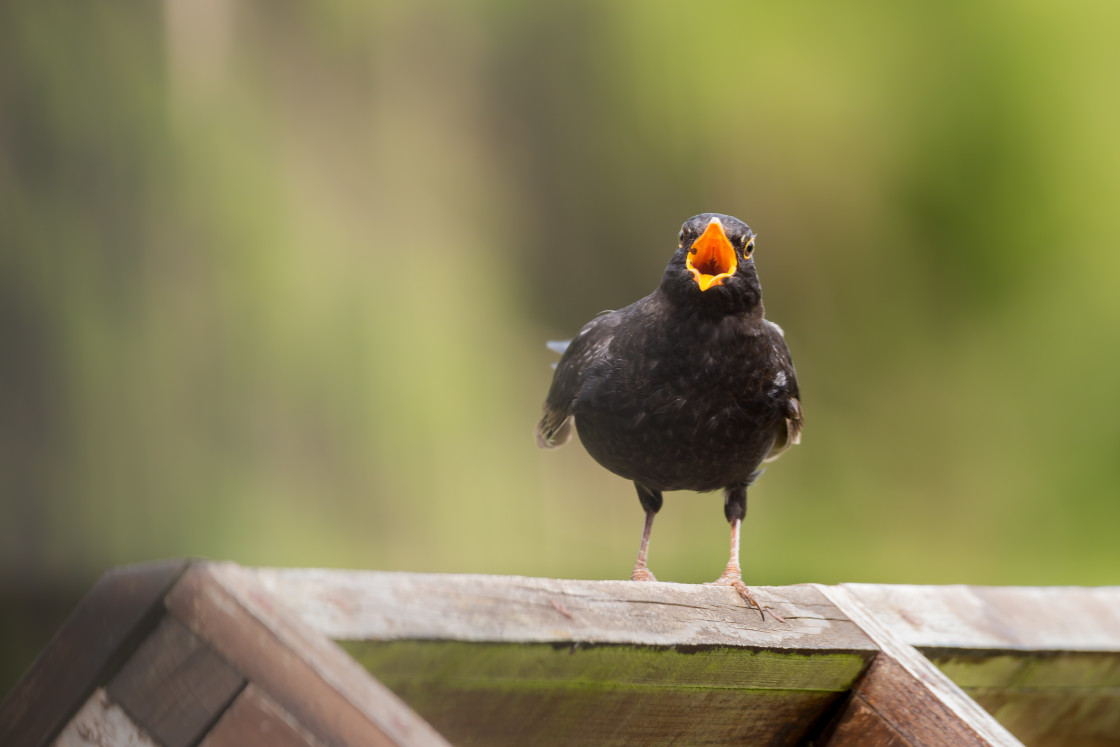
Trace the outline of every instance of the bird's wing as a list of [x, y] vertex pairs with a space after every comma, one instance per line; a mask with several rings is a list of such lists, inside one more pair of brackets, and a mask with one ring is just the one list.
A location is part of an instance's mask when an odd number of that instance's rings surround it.
[[562, 343], [548, 343], [551, 350], [564, 353], [556, 367], [552, 383], [543, 408], [544, 413], [536, 429], [537, 443], [540, 448], [555, 448], [567, 442], [571, 437], [572, 411], [574, 401], [582, 387], [589, 367], [597, 360], [605, 356], [617, 321], [612, 312], [599, 316], [587, 323], [573, 340], [563, 344], [563, 350], [557, 350]]
[[778, 437], [764, 461], [768, 462], [775, 459], [791, 446], [799, 443], [803, 425], [803, 418], [800, 402], [799, 387], [794, 366], [781, 328], [767, 319], [766, 323], [773, 351], [778, 361], [778, 369], [771, 392], [784, 405], [785, 427], [779, 432]]

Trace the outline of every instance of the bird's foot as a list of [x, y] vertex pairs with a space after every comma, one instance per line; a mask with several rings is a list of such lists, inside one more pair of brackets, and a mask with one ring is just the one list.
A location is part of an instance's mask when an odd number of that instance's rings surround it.
[[783, 623], [788, 622], [769, 607], [763, 607], [760, 602], [756, 599], [742, 580], [739, 570], [729, 566], [718, 579], [704, 585], [720, 585], [733, 587], [744, 601], [759, 611], [761, 617], [764, 621], [767, 613], [776, 620]]
[[631, 581], [655, 581], [657, 580], [652, 572], [648, 568], [644, 566], [636, 566], [632, 572], [631, 577]]

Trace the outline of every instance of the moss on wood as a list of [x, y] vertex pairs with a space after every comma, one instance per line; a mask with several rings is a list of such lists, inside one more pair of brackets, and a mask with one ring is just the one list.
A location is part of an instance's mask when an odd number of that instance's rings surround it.
[[611, 645], [492, 644], [445, 641], [342, 642], [355, 658], [456, 744], [523, 744], [525, 739], [548, 743], [577, 743], [589, 739], [600, 745], [632, 741], [697, 744], [738, 742], [794, 744], [813, 730], [869, 663], [870, 652], [788, 652], [722, 647], [683, 648]]

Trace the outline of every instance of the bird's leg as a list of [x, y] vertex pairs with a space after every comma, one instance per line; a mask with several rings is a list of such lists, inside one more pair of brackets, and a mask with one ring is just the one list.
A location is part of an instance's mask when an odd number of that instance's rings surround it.
[[635, 565], [631, 575], [631, 580], [638, 581], [656, 581], [656, 578], [648, 568], [647, 563], [647, 559], [649, 540], [655, 512], [649, 509], [646, 510], [644, 527], [641, 541]]
[[746, 588], [741, 579], [741, 570], [739, 562], [740, 538], [741, 524], [746, 512], [746, 487], [730, 488], [725, 491], [725, 515], [730, 524], [730, 547], [728, 563], [720, 577], [713, 584], [734, 586], [745, 599], [757, 608], [757, 603]]
[[741, 569], [739, 561], [739, 556], [741, 525], [741, 519], [736, 518], [731, 520], [730, 525], [730, 543], [729, 560], [723, 572], [716, 583], [723, 583], [732, 585], [737, 581], [741, 581]]
[[[764, 620], [766, 612], [742, 580], [739, 558], [741, 524], [746, 512], [747, 491], [745, 487], [729, 488], [725, 493], [725, 515], [730, 524], [730, 543], [729, 560], [723, 572], [718, 579], [710, 583], [717, 585], [725, 585], [732, 586], [746, 602], [758, 610]], [[786, 621], [770, 609], [771, 616], [782, 622]]]
[[645, 512], [645, 519], [642, 537], [635, 565], [631, 575], [631, 580], [638, 581], [657, 581], [647, 565], [647, 560], [649, 541], [654, 517], [660, 508], [663, 501], [661, 493], [636, 484], [640, 500]]

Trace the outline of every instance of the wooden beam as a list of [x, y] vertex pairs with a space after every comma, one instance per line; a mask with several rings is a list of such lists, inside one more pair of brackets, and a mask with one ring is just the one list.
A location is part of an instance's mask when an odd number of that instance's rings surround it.
[[308, 626], [256, 582], [252, 573], [232, 564], [209, 564], [191, 568], [167, 596], [167, 609], [250, 681], [266, 687], [271, 698], [308, 730], [328, 743], [374, 745], [428, 745], [446, 747], [447, 742], [387, 688], [375, 680], [338, 646]]
[[866, 633], [882, 650], [867, 674], [855, 689], [849, 709], [840, 716], [838, 729], [831, 743], [838, 746], [863, 744], [857, 731], [850, 729], [849, 720], [866, 719], [868, 708], [907, 744], [1000, 745], [1012, 746], [1021, 744], [1005, 727], [968, 696], [930, 661], [876, 619], [875, 615], [850, 591], [842, 586], [819, 586], [820, 591]]
[[840, 747], [844, 745], [863, 747], [912, 747], [912, 742], [895, 728], [890, 721], [873, 708], [863, 697], [853, 695], [833, 725], [828, 729], [819, 743], [831, 747]]
[[247, 571], [311, 625], [335, 639], [454, 743], [491, 745], [664, 742], [797, 744], [816, 734], [877, 653], [877, 647], [812, 586], [755, 589], [757, 597], [787, 620], [781, 623], [746, 605], [733, 589], [711, 586], [619, 581], [582, 581], [489, 576], [260, 569]]
[[844, 588], [884, 627], [905, 643], [918, 648], [1013, 650], [1089, 651], [1120, 652], [1120, 587], [993, 587], [957, 585], [932, 586], [864, 584], [842, 584]]
[[1120, 733], [1120, 587], [1053, 587], [1045, 588], [844, 584], [885, 628], [914, 647], [1018, 738], [1029, 744], [1105, 744], [1118, 741]]
[[0, 744], [9, 747], [30, 747], [48, 744], [83, 705], [98, 686], [108, 678], [156, 624], [164, 612], [161, 599], [189, 566], [190, 560], [175, 560], [138, 566], [127, 566], [111, 570], [104, 574], [82, 600], [16, 687], [0, 705]]
[[764, 620], [729, 587], [652, 582], [570, 580], [464, 574], [435, 574], [305, 569], [244, 569], [311, 627], [336, 640], [449, 640], [487, 642], [602, 643], [655, 646], [749, 646], [788, 650], [823, 650], [876, 651], [875, 645], [814, 586], [751, 587], [757, 599], [787, 620], [781, 623], [768, 615]]
[[726, 744], [739, 743], [796, 744], [822, 726], [831, 707], [842, 699], [867, 665], [870, 654], [818, 651], [799, 652], [729, 647], [660, 647], [607, 644], [486, 643], [451, 641], [345, 642], [348, 651], [454, 743], [492, 745], [653, 743]]
[[201, 743], [199, 747], [245, 747], [249, 745], [266, 745], [270, 747], [322, 747], [323, 743], [300, 725], [294, 717], [268, 696], [266, 692], [255, 684], [251, 684], [240, 693], [235, 701]]
[[110, 700], [104, 688], [98, 688], [66, 726], [53, 743], [53, 747], [164, 747], [155, 741], [118, 706]]
[[365, 744], [507, 744], [618, 743], [672, 739], [680, 742], [861, 745], [976, 744], [1106, 744], [1120, 732], [1120, 588], [915, 587], [858, 584], [753, 588], [761, 603], [785, 619], [761, 616], [727, 587], [487, 576], [241, 568], [235, 565], [180, 562], [112, 570], [98, 582], [14, 691], [0, 705], [0, 745], [37, 747], [52, 742], [75, 745], [276, 744], [292, 745]]
[[197, 743], [245, 685], [247, 681], [209, 646], [171, 616], [166, 616], [106, 687], [109, 697], [129, 714], [132, 719], [166, 747], [188, 747]]

